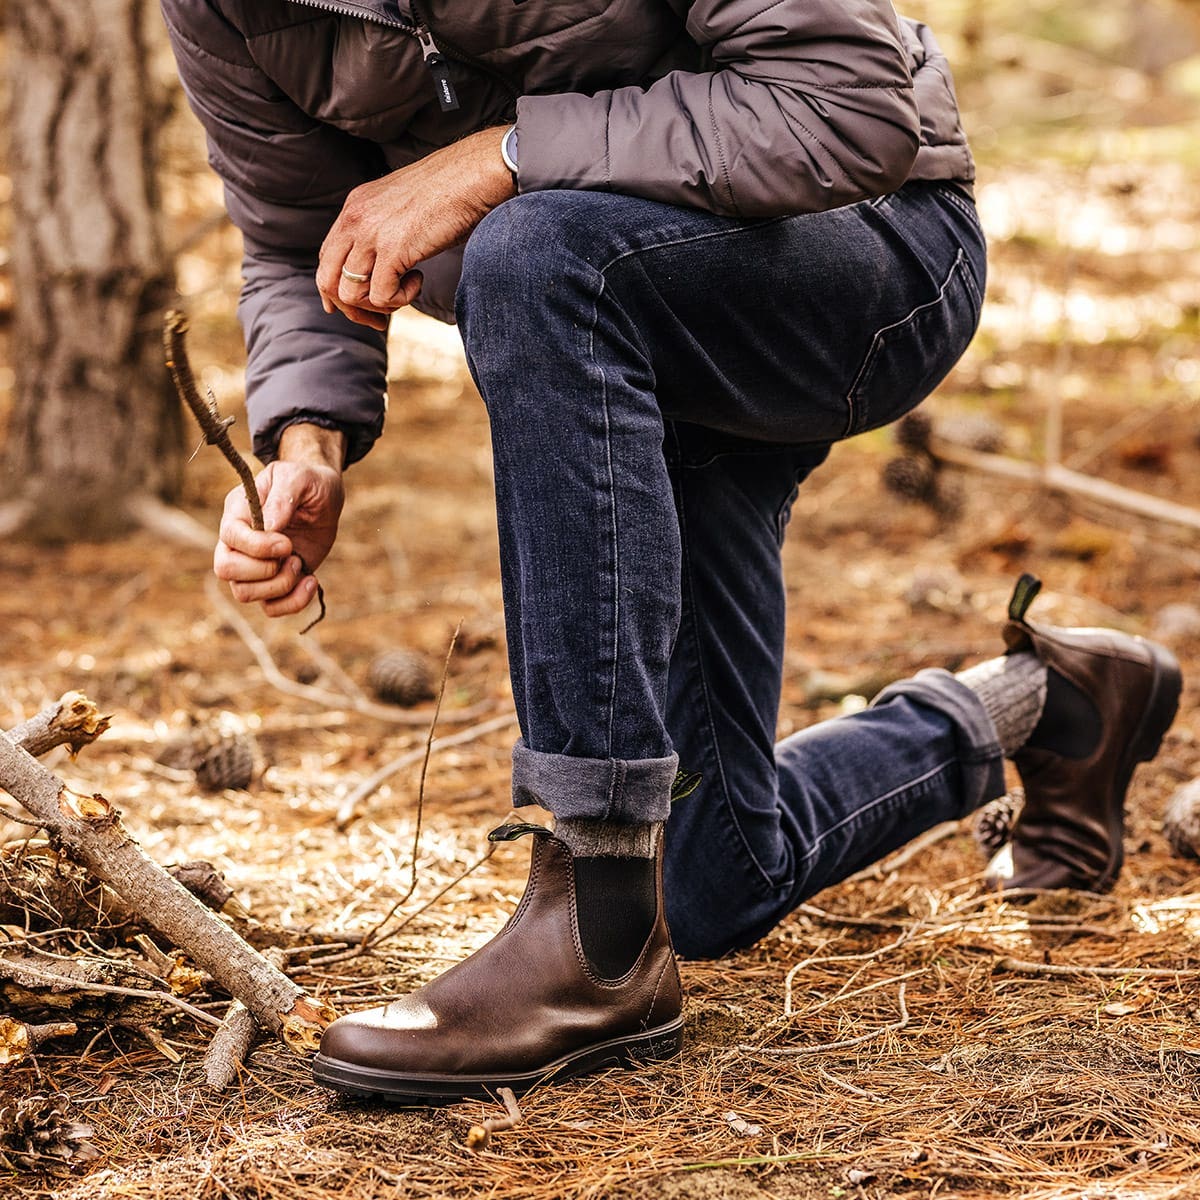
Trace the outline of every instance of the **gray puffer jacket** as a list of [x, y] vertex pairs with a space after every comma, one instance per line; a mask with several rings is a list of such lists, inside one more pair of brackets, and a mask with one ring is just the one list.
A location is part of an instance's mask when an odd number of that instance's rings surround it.
[[[247, 396], [257, 453], [268, 461], [281, 428], [299, 418], [336, 426], [350, 434], [349, 462], [363, 456], [382, 427], [385, 364], [384, 336], [323, 312], [313, 281], [318, 249], [350, 189], [478, 129], [517, 119], [521, 192], [559, 187], [610, 190], [747, 218], [819, 211], [887, 193], [910, 179], [970, 182], [974, 175], [946, 61], [925, 27], [897, 18], [888, 0], [161, 0], [188, 99], [207, 130], [211, 162], [225, 183], [228, 211], [245, 236], [245, 282], [239, 311], [248, 346]], [[426, 278], [418, 308], [450, 321], [461, 254], [451, 251], [421, 265]], [[456, 107], [447, 112], [441, 94], [447, 77]]]

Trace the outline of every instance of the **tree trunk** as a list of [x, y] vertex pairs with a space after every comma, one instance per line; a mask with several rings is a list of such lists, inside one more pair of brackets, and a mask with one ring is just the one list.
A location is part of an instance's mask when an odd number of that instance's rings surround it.
[[126, 509], [128, 500], [149, 495], [171, 500], [178, 492], [182, 462], [182, 417], [165, 371], [161, 346], [162, 313], [174, 289], [160, 231], [155, 171], [156, 136], [164, 108], [150, 71], [148, 39], [160, 17], [152, 0], [6, 0], [11, 107], [9, 164], [13, 183], [12, 270], [14, 297], [13, 363], [18, 380], [3, 462], [9, 525], [39, 539], [68, 540], [119, 535], [137, 523]]

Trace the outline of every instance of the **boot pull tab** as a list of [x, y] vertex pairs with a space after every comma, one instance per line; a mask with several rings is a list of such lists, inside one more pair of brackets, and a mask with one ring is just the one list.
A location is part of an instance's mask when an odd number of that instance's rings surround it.
[[1015, 622], [1023, 622], [1027, 611], [1043, 586], [1039, 578], [1029, 573], [1022, 573], [1016, 584], [1008, 608], [1009, 619]]
[[542, 825], [530, 822], [520, 822], [501, 825], [491, 831], [488, 835], [488, 841], [493, 843], [514, 841], [529, 834], [538, 834], [550, 836], [551, 831]]

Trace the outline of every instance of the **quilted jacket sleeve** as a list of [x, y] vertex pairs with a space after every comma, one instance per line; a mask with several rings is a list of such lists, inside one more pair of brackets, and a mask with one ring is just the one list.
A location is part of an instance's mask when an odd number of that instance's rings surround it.
[[350, 189], [380, 172], [374, 148], [305, 115], [266, 78], [247, 53], [244, 41], [205, 0], [163, 0], [162, 6], [187, 98], [208, 133], [209, 161], [223, 180], [228, 212], [245, 237], [244, 284], [238, 311], [247, 343], [247, 406], [256, 454], [265, 462], [273, 459], [278, 435], [286, 425], [302, 419], [346, 431], [349, 463], [363, 456], [381, 432], [385, 407], [386, 336], [324, 312], [314, 281], [318, 249]]
[[906, 180], [919, 147], [920, 127], [907, 54], [890, 0], [678, 0], [675, 6], [685, 10], [688, 35], [711, 55], [711, 72], [672, 72], [647, 87], [625, 87], [596, 93], [528, 96], [519, 101], [521, 190], [561, 187], [618, 191], [747, 218], [820, 211], [892, 191]]

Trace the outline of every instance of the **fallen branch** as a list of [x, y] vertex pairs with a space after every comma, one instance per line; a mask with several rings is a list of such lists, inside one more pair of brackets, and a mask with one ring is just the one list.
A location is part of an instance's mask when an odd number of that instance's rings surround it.
[[56, 843], [121, 896], [132, 911], [151, 924], [253, 1012], [261, 1024], [299, 1054], [316, 1047], [322, 1030], [337, 1016], [326, 1004], [310, 997], [199, 902], [179, 882], [145, 855], [107, 799], [98, 794], [88, 797], [71, 792], [62, 781], [0, 733], [0, 785], [44, 826]]
[[57, 998], [55, 1007], [76, 1008], [76, 997], [81, 994], [111, 995], [176, 1008], [202, 1023], [220, 1026], [219, 1020], [168, 991], [106, 983], [92, 976], [96, 971], [112, 968], [126, 971], [133, 970], [128, 964], [113, 964], [105, 960], [81, 959], [60, 959], [54, 970], [46, 969], [41, 962], [24, 955], [14, 954], [0, 957], [0, 981], [6, 984], [5, 997], [10, 1004], [14, 1002], [14, 996], [8, 989], [14, 986], [33, 995], [41, 995], [38, 989], [48, 989], [50, 995]]
[[232, 1004], [206, 1052], [202, 1063], [207, 1085], [214, 1090], [222, 1091], [235, 1080], [260, 1031], [252, 1013], [239, 1001], [235, 1000]]
[[59, 745], [68, 745], [73, 757], [85, 746], [91, 744], [109, 728], [110, 718], [101, 716], [95, 704], [82, 694], [74, 691], [63, 694], [59, 701], [8, 732], [9, 739], [35, 758], [43, 755]]
[[6, 1016], [0, 1018], [0, 1066], [6, 1066], [25, 1059], [48, 1041], [75, 1035], [79, 1028], [74, 1022], [54, 1022], [42, 1024], [29, 1024]]
[[522, 1121], [523, 1117], [512, 1089], [501, 1086], [497, 1091], [497, 1095], [505, 1105], [506, 1113], [504, 1117], [490, 1118], [471, 1128], [467, 1134], [466, 1147], [471, 1153], [480, 1152], [488, 1148], [492, 1134], [514, 1128]]
[[1003, 956], [995, 965], [996, 969], [1020, 974], [1063, 977], [1142, 978], [1186, 979], [1200, 977], [1200, 969], [1182, 969], [1122, 967], [1092, 967], [1041, 963]]
[[1043, 487], [1049, 490], [1084, 497], [1137, 515], [1200, 530], [1200, 510], [1091, 477], [1057, 463], [1039, 465], [996, 454], [972, 450], [931, 436], [928, 450], [937, 461]]

